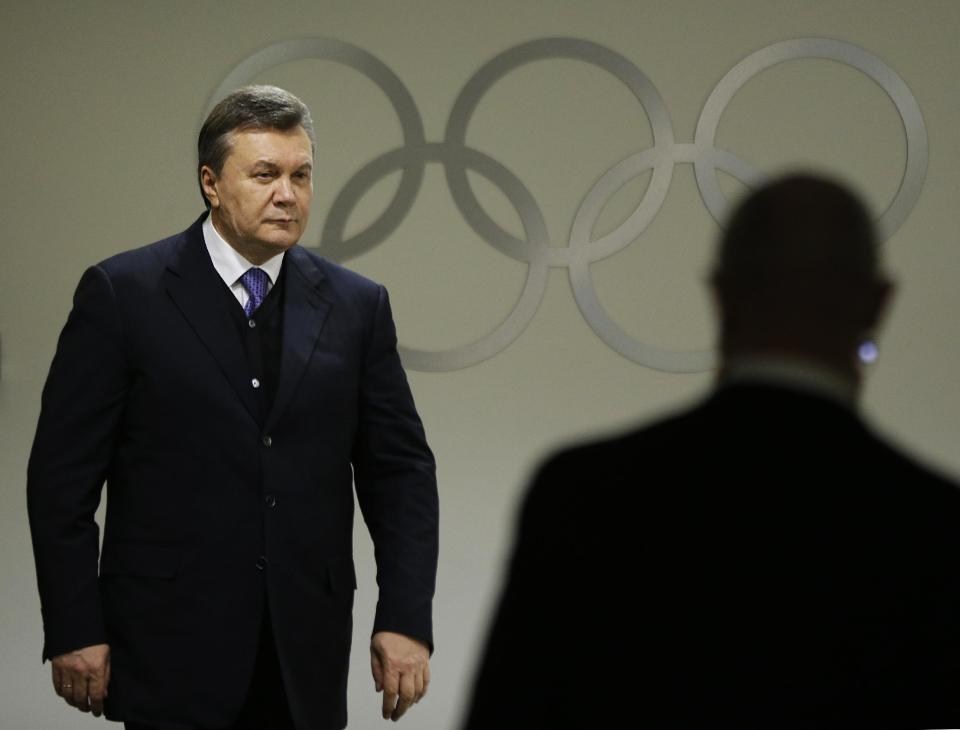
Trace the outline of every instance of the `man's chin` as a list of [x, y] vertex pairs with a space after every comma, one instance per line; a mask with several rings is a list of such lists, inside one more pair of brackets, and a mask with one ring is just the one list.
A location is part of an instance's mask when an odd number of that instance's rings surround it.
[[275, 232], [260, 239], [261, 244], [267, 248], [276, 250], [277, 253], [284, 251], [292, 247], [299, 241], [300, 235], [300, 230], [284, 232], [284, 235], [278, 235], [279, 232]]

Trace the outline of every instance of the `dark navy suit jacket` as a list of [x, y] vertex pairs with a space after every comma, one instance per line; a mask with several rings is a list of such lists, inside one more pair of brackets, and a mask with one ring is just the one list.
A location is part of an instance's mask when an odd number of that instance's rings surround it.
[[527, 496], [508, 579], [478, 675], [467, 728], [733, 727], [748, 728], [959, 727], [960, 702], [960, 493], [954, 484], [927, 471], [872, 434], [851, 410], [820, 397], [775, 386], [728, 386], [696, 408], [622, 436], [565, 451], [546, 462]]
[[[203, 242], [200, 218], [185, 233], [115, 256], [87, 270], [80, 283], [44, 389], [42, 409], [28, 471], [28, 499], [45, 629], [44, 659], [96, 642], [111, 644], [112, 675], [106, 712], [109, 718], [218, 727], [229, 723], [243, 702], [255, 658], [262, 618], [267, 605], [293, 715], [304, 728], [339, 728], [346, 724], [346, 684], [355, 576], [352, 554], [354, 491], [375, 545], [380, 594], [373, 631], [392, 630], [432, 643], [431, 605], [436, 573], [438, 506], [434, 464], [396, 349], [395, 331], [385, 289], [298, 246], [286, 252], [280, 378], [267, 418], [259, 412], [242, 343]], [[109, 497], [98, 570], [98, 530], [93, 518], [105, 480]]]

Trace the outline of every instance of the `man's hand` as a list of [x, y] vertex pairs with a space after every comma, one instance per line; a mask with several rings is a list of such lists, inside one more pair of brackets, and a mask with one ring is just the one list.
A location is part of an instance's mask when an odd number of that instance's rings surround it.
[[103, 704], [110, 678], [110, 650], [107, 644], [99, 644], [83, 648], [52, 658], [52, 678], [55, 692], [69, 704], [84, 712], [91, 712], [98, 717], [102, 714]]
[[383, 692], [382, 714], [384, 719], [398, 720], [412, 704], [416, 703], [426, 694], [430, 679], [429, 660], [429, 647], [424, 643], [401, 634], [383, 631], [375, 633], [371, 640], [371, 665], [376, 691]]

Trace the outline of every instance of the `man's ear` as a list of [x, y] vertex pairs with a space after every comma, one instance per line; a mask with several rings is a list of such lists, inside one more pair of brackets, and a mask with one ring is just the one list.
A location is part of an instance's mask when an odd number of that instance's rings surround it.
[[896, 287], [894, 282], [886, 278], [880, 277], [870, 285], [868, 308], [864, 325], [865, 331], [875, 331], [888, 310], [895, 293]]
[[723, 310], [725, 302], [723, 277], [719, 271], [713, 270], [708, 275], [705, 281], [705, 284], [709, 292], [715, 312], [719, 313]]
[[199, 173], [201, 186], [206, 197], [210, 203], [211, 209], [217, 209], [220, 205], [219, 194], [216, 188], [217, 176], [209, 166], [205, 165], [200, 168]]
[[722, 353], [726, 353], [735, 337], [737, 326], [737, 319], [736, 304], [729, 291], [730, 283], [721, 272], [715, 270], [709, 274], [706, 282], [710, 294], [716, 327], [716, 333], [717, 343]]

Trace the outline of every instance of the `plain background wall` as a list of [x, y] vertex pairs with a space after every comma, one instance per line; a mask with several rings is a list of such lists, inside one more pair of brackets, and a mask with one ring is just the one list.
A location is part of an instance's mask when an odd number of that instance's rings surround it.
[[[424, 121], [427, 140], [439, 142], [457, 92], [484, 62], [517, 43], [553, 35], [590, 39], [626, 56], [652, 80], [665, 100], [678, 142], [691, 142], [701, 106], [726, 71], [751, 52], [787, 37], [823, 36], [855, 43], [878, 56], [902, 76], [919, 102], [930, 136], [930, 165], [920, 202], [885, 249], [900, 291], [864, 396], [864, 409], [879, 428], [951, 474], [959, 474], [960, 346], [955, 320], [960, 307], [960, 200], [960, 108], [954, 84], [960, 60], [960, 5], [952, 0], [781, 0], [385, 1], [252, 2], [248, 0], [51, 2], [0, 3], [3, 173], [0, 177], [0, 367], [0, 477], [5, 505], [0, 518], [1, 729], [90, 727], [96, 722], [65, 706], [50, 690], [49, 668], [40, 664], [41, 628], [25, 510], [24, 475], [45, 375], [77, 281], [86, 265], [185, 228], [202, 210], [194, 175], [196, 134], [210, 95], [239, 61], [275, 41], [320, 35], [354, 43], [384, 61], [407, 85]], [[564, 268], [552, 269], [544, 299], [526, 332], [496, 357], [458, 372], [409, 374], [439, 466], [442, 539], [432, 691], [402, 723], [409, 728], [454, 728], [462, 709], [512, 533], [514, 510], [530, 472], [546, 451], [572, 439], [624, 427], [689, 401], [708, 389], [712, 374], [677, 375], [644, 368], [611, 351], [590, 329], [576, 307]], [[623, 85], [599, 69], [576, 61], [550, 60], [524, 66], [498, 82], [482, 100], [469, 127], [468, 143], [509, 167], [529, 188], [544, 213], [553, 244], [563, 246], [574, 212], [593, 182], [615, 162], [650, 145], [651, 134], [644, 112]], [[724, 114], [717, 143], [769, 173], [798, 163], [841, 173], [860, 186], [878, 215], [897, 191], [905, 156], [904, 134], [893, 104], [869, 78], [835, 62], [802, 60], [771, 68], [746, 85]], [[441, 165], [432, 164], [411, 212], [385, 243], [349, 264], [389, 286], [402, 343], [434, 350], [460, 345], [484, 334], [509, 312], [523, 285], [525, 266], [493, 250], [469, 228], [451, 201]], [[647, 231], [626, 250], [591, 267], [599, 298], [621, 327], [646, 342], [678, 348], [710, 347], [713, 325], [703, 283], [717, 226], [702, 204], [690, 165], [678, 164], [667, 200]], [[311, 244], [334, 197], [359, 166], [401, 143], [396, 115], [378, 89], [355, 71], [324, 61], [302, 61], [271, 70], [258, 78], [287, 86], [313, 106], [319, 139]], [[355, 541], [359, 573], [350, 695], [351, 728], [379, 727], [379, 702], [369, 677], [367, 642], [375, 598], [370, 540], [360, 524]], [[375, 186], [357, 205], [347, 231], [360, 230], [380, 213], [398, 181], [396, 173]], [[473, 175], [482, 204], [504, 227], [519, 232], [517, 216], [496, 187]], [[613, 198], [598, 227], [611, 229], [640, 201], [647, 178], [641, 177]], [[737, 193], [741, 186], [727, 177], [723, 189]], [[591, 579], [571, 576], [571, 589]]]

